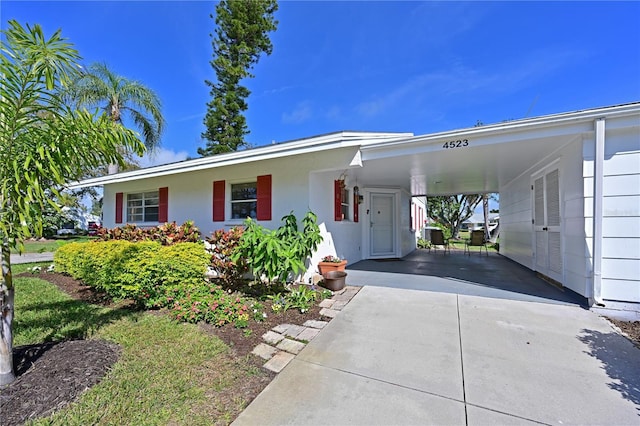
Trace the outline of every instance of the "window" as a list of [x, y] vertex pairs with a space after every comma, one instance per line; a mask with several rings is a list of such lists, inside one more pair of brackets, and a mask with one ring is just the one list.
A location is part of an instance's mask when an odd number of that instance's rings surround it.
[[159, 218], [159, 191], [152, 191], [150, 192], [127, 194], [127, 223], [152, 222], [158, 222]]
[[349, 220], [349, 215], [350, 207], [349, 202], [350, 198], [349, 195], [349, 191], [346, 187], [342, 187], [341, 190], [341, 214], [342, 220]]
[[245, 219], [249, 217], [256, 220], [257, 214], [257, 186], [256, 182], [249, 183], [231, 184], [231, 219]]

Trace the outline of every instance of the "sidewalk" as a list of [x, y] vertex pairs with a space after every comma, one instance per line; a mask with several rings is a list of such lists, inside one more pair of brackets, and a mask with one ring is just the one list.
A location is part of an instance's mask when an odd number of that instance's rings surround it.
[[317, 424], [600, 424], [635, 425], [640, 424], [640, 350], [613, 329], [607, 321], [581, 307], [378, 287], [364, 287], [353, 299], [262, 392], [235, 421], [234, 425]]
[[41, 262], [48, 262], [53, 261], [53, 257], [54, 253], [50, 252], [43, 253], [24, 253], [21, 255], [15, 254], [11, 254], [10, 258], [11, 264], [19, 264]]

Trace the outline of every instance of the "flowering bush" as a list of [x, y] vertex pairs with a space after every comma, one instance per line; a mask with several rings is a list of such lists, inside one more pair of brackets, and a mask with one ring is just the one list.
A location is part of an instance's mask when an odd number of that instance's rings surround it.
[[167, 298], [171, 317], [179, 321], [194, 323], [204, 321], [215, 326], [221, 326], [230, 323], [241, 329], [247, 327], [251, 319], [255, 321], [261, 321], [265, 318], [262, 305], [244, 298], [236, 294], [227, 292], [219, 286], [210, 284], [189, 288], [176, 287], [172, 289]]
[[329, 255], [324, 257], [320, 260], [323, 262], [338, 263], [343, 262], [341, 261], [343, 260], [336, 256]]

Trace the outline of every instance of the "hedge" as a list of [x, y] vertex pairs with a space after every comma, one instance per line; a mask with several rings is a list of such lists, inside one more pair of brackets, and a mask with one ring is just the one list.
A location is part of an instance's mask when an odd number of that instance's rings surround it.
[[146, 307], [158, 307], [166, 305], [167, 293], [176, 288], [185, 289], [203, 286], [206, 271], [210, 261], [210, 255], [205, 252], [203, 243], [181, 243], [163, 247], [159, 242], [133, 242], [114, 240], [113, 241], [86, 243], [71, 243], [63, 246], [56, 251], [54, 258], [56, 271], [66, 273], [92, 287], [105, 292], [114, 299], [131, 299]]

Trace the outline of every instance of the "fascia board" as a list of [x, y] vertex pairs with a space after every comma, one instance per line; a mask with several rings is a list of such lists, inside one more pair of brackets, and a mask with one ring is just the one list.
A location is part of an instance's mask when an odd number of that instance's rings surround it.
[[376, 143], [381, 139], [395, 140], [405, 134], [391, 133], [340, 132], [328, 135], [275, 145], [271, 145], [250, 150], [231, 153], [174, 163], [89, 179], [72, 183], [66, 187], [70, 190], [113, 183], [119, 183], [168, 175], [222, 167], [289, 156], [342, 148], [355, 147], [362, 145], [363, 140], [376, 139]]
[[[557, 127], [569, 124], [591, 123], [595, 119], [603, 117], [610, 118], [616, 118], [634, 115], [640, 115], [640, 102], [616, 107], [608, 107], [576, 112], [565, 113], [490, 125], [428, 134], [392, 141], [363, 145], [362, 149], [363, 157], [369, 159], [367, 153], [388, 151], [399, 148], [401, 146], [406, 147], [418, 144], [440, 143], [444, 139], [457, 139], [466, 137], [479, 136], [488, 137], [525, 131], [533, 127], [540, 129], [551, 127]], [[580, 132], [584, 129], [575, 129]]]

